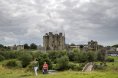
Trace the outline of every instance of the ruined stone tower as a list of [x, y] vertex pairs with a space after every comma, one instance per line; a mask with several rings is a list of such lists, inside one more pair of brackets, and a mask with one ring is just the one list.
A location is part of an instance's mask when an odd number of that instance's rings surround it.
[[98, 45], [97, 41], [90, 40], [92, 41], [88, 42], [88, 49], [93, 51], [97, 51], [98, 49]]
[[54, 34], [51, 32], [47, 33], [43, 36], [43, 46], [46, 51], [49, 50], [63, 50], [65, 47], [65, 37], [62, 33], [56, 34]]

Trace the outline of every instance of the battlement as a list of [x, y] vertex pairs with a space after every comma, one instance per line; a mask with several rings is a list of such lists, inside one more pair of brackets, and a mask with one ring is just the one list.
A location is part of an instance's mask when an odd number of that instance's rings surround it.
[[43, 45], [46, 51], [47, 50], [63, 50], [65, 47], [65, 35], [64, 37], [63, 33], [56, 34], [58, 33], [54, 34], [53, 32], [48, 32], [50, 33], [46, 33], [43, 37]]

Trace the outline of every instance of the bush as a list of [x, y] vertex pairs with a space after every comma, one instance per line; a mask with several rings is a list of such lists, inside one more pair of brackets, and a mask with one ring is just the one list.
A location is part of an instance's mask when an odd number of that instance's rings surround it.
[[23, 68], [27, 67], [30, 63], [32, 60], [32, 56], [28, 53], [24, 53], [23, 55], [19, 57], [20, 62], [21, 61]]
[[13, 51], [14, 52], [9, 51], [7, 52], [0, 52], [0, 55], [4, 56], [6, 60], [7, 59], [13, 59], [17, 58], [17, 54], [16, 56], [17, 53]]
[[18, 68], [22, 67], [21, 62], [16, 60], [11, 60], [2, 65], [9, 68], [18, 67]]
[[88, 61], [91, 62], [96, 61], [97, 57], [96, 53], [94, 52], [89, 52], [87, 53], [88, 57]]
[[6, 58], [4, 56], [0, 55], [0, 61], [2, 61]]
[[73, 70], [78, 71], [82, 70], [85, 64], [81, 63], [80, 64], [76, 63], [74, 63], [70, 62], [68, 65], [68, 69], [69, 69]]
[[31, 61], [33, 62], [29, 62], [31, 63], [27, 66], [26, 70], [29, 71], [34, 71], [34, 66], [36, 66], [36, 65], [35, 61]]
[[51, 61], [51, 62], [56, 63], [56, 59], [62, 57], [63, 56], [67, 56], [67, 52], [64, 50], [60, 51], [50, 51], [48, 52], [48, 56]]
[[47, 68], [51, 69], [52, 68], [52, 64], [50, 59], [49, 58], [47, 53], [41, 53], [40, 51], [40, 55], [39, 53], [37, 60], [39, 63], [39, 69], [41, 70], [43, 66], [44, 62], [48, 62], [47, 63], [49, 67]]
[[102, 50], [101, 50], [97, 52], [97, 60], [103, 62], [105, 61], [106, 53], [106, 51]]
[[104, 63], [102, 62], [99, 64], [94, 64], [94, 69], [99, 70], [105, 70], [107, 66], [105, 62]]
[[114, 58], [107, 58], [106, 61], [109, 62], [114, 62]]
[[60, 70], [68, 69], [69, 58], [67, 56], [63, 56], [63, 57], [57, 59], [57, 69]]

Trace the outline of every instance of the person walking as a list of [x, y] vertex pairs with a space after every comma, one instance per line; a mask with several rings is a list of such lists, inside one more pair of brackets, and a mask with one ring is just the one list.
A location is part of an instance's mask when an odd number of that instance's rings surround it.
[[33, 60], [34, 68], [34, 72], [36, 76], [39, 74], [37, 73], [39, 68], [39, 64], [37, 60], [35, 60], [34, 62]]

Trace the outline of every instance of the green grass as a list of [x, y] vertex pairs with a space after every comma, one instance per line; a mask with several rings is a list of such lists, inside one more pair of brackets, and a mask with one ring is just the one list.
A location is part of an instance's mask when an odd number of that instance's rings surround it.
[[[55, 72], [57, 73], [51, 74], [43, 75], [41, 72], [37, 74], [39, 75], [36, 77], [33, 72], [29, 72], [25, 70], [27, 69], [10, 69], [2, 67], [2, 63], [3, 64], [7, 61], [2, 61], [4, 62], [0, 62], [0, 78], [118, 78], [118, 62], [111, 62], [110, 64], [110, 62], [106, 64], [108, 65], [106, 70], [100, 71], [85, 72], [71, 71]], [[114, 60], [118, 60], [118, 57], [113, 57], [111, 57], [116, 59]]]
[[118, 56], [107, 56], [111, 58], [112, 58], [116, 61], [118, 61]]
[[70, 71], [59, 72], [53, 73], [55, 74], [51, 74], [43, 75], [42, 73], [38, 73], [38, 76], [36, 77], [33, 72], [28, 72], [24, 69], [10, 69], [2, 67], [2, 65], [0, 65], [0, 78], [118, 78], [118, 70], [112, 71], [113, 70], [109, 71], [111, 70], [105, 71], [107, 70], [103, 71], [100, 71], [86, 72]]
[[70, 71], [58, 72], [54, 74], [50, 74], [44, 75], [40, 73], [39, 73], [37, 77], [35, 76], [33, 72], [27, 72], [23, 69], [14, 69], [10, 70], [12, 69], [7, 69], [0, 66], [0, 71], [1, 69], [0, 74], [0, 78], [118, 78], [118, 72], [95, 72], [97, 71], [89, 72], [79, 72], [75, 71], [77, 72], [73, 71]]

